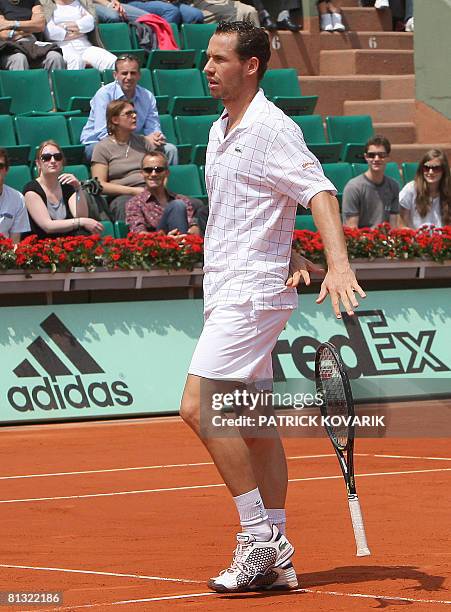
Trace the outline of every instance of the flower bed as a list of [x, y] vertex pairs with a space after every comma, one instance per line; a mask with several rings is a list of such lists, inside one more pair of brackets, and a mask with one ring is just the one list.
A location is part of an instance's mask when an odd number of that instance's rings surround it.
[[[348, 253], [350, 260], [359, 259], [373, 260], [377, 258], [384, 258], [390, 260], [406, 260], [420, 258], [440, 262], [451, 259], [451, 226], [437, 228], [424, 226], [418, 230], [414, 230], [407, 228], [393, 229], [387, 224], [383, 224], [373, 229], [368, 228], [356, 229], [344, 227]], [[316, 262], [324, 261], [324, 255], [323, 244], [318, 233], [305, 230], [295, 230], [293, 243], [295, 248], [304, 256]]]
[[[70, 237], [40, 240], [31, 236], [22, 241], [15, 250], [12, 240], [0, 237], [0, 270], [22, 269], [27, 271], [47, 269], [65, 272], [80, 267], [89, 271], [101, 268], [116, 270], [162, 269], [169, 270], [191, 269], [203, 260], [203, 239], [197, 236], [188, 235], [182, 244], [172, 237], [156, 233], [146, 234], [129, 234], [127, 238], [117, 239], [108, 236], [103, 238], [97, 235], [89, 237]], [[423, 228], [417, 231], [403, 228], [391, 230], [387, 223], [374, 229], [356, 229], [344, 228], [348, 251], [350, 259], [372, 259], [405, 260], [419, 258], [440, 262], [451, 259], [451, 227], [437, 228]], [[323, 244], [318, 233], [305, 230], [295, 230], [293, 237], [293, 246], [312, 261], [324, 261]]]

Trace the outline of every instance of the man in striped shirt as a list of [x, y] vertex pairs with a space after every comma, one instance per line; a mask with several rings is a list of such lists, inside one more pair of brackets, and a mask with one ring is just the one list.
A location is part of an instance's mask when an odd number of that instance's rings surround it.
[[278, 434], [260, 437], [248, 429], [243, 436], [239, 426], [222, 433], [214, 430], [217, 403], [242, 405], [248, 391], [268, 389], [272, 379], [271, 351], [297, 303], [297, 286], [301, 279], [308, 283], [310, 264], [292, 252], [292, 240], [297, 204], [310, 207], [324, 243], [328, 269], [316, 303], [322, 303], [329, 293], [336, 316], [340, 318], [340, 300], [349, 315], [358, 304], [353, 292], [364, 295], [349, 265], [334, 187], [324, 175], [318, 161], [306, 147], [301, 131], [293, 121], [266, 99], [259, 85], [270, 56], [269, 40], [264, 30], [244, 22], [220, 23], [209, 43], [205, 71], [212, 96], [223, 101], [225, 110], [211, 128], [206, 161], [206, 181], [210, 210], [205, 237], [204, 298], [205, 324], [191, 362], [182, 400], [181, 415], [204, 443], [234, 499], [243, 531], [236, 536], [238, 544], [230, 567], [208, 582], [211, 589], [220, 592], [234, 592], [262, 588], [295, 589], [299, 585], [291, 560], [294, 549], [285, 536], [285, 500], [287, 488], [287, 470], [284, 450]]

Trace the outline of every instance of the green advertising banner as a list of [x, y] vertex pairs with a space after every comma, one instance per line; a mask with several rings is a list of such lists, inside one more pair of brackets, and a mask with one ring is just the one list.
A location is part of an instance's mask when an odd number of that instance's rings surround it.
[[[197, 300], [159, 301], [18, 307], [1, 308], [2, 325], [0, 333], [0, 421], [4, 423], [135, 415], [177, 412], [191, 356], [202, 328], [202, 300]], [[352, 379], [354, 396], [359, 399], [383, 399], [387, 397], [422, 396], [448, 393], [451, 386], [451, 348], [449, 340], [451, 309], [448, 288], [372, 292], [363, 302], [356, 316], [335, 320], [329, 303], [319, 306], [315, 304], [315, 295], [300, 296], [300, 308], [294, 313], [278, 342], [273, 355], [276, 390], [280, 392], [308, 392], [313, 389], [313, 362], [315, 349], [320, 341], [329, 340], [339, 347]]]

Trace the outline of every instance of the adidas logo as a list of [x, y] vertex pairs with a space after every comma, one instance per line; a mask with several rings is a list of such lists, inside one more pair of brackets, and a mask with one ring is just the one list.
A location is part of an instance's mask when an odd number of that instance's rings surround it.
[[[43, 369], [47, 375], [43, 376], [29, 358], [25, 358], [13, 371], [19, 379], [41, 379], [44, 384], [13, 386], [9, 389], [7, 395], [11, 407], [21, 412], [33, 411], [37, 408], [46, 411], [67, 409], [69, 407], [80, 409], [88, 409], [92, 406], [100, 407], [129, 406], [133, 403], [133, 398], [126, 383], [122, 381], [86, 383], [81, 376], [95, 375], [99, 378], [106, 373], [58, 317], [52, 313], [39, 325], [50, 340], [66, 358], [66, 364], [42, 336], [38, 336], [26, 349], [39, 367]], [[63, 386], [58, 383], [57, 377], [73, 376], [73, 381]], [[71, 369], [66, 365], [67, 361], [72, 365]]]
[[286, 540], [284, 540], [284, 541], [280, 543], [279, 547], [279, 551], [283, 551], [288, 545], [288, 541]]

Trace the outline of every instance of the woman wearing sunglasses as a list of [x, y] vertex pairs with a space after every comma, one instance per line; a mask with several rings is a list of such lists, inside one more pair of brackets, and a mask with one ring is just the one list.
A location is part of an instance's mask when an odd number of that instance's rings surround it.
[[136, 126], [136, 112], [132, 103], [125, 100], [114, 100], [107, 106], [106, 116], [108, 136], [95, 145], [92, 156], [91, 175], [99, 180], [103, 188], [103, 193], [110, 198], [110, 210], [115, 220], [125, 221], [125, 205], [130, 198], [143, 192], [145, 183], [141, 170], [141, 165], [145, 154], [156, 149], [143, 135], [134, 133]]
[[406, 184], [400, 193], [400, 213], [402, 225], [415, 229], [423, 225], [433, 225], [437, 227], [442, 227], [451, 223], [451, 181], [449, 164], [446, 156], [441, 150], [433, 149], [426, 153], [420, 161], [414, 180]]
[[64, 157], [60, 146], [51, 139], [42, 143], [38, 149], [36, 157], [36, 164], [38, 171], [38, 178], [29, 182], [24, 188], [23, 192], [30, 219], [31, 234], [36, 234], [38, 238], [55, 237], [91, 233], [100, 233], [104, 230], [101, 223], [88, 217], [88, 206], [79, 181], [74, 175], [63, 171]]

